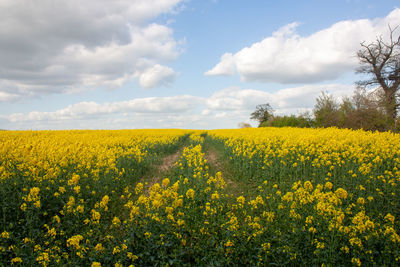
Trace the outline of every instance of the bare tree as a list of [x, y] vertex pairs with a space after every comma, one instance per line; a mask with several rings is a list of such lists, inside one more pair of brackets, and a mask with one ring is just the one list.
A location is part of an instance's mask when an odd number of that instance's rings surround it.
[[238, 124], [238, 128], [251, 128], [251, 125], [249, 123], [241, 122]]
[[378, 37], [375, 41], [369, 44], [361, 43], [362, 49], [358, 51], [357, 55], [360, 62], [360, 66], [357, 70], [357, 73], [366, 74], [370, 76], [370, 79], [357, 82], [358, 86], [363, 88], [379, 86], [384, 92], [383, 103], [385, 110], [388, 125], [390, 129], [395, 129], [395, 124], [397, 116], [397, 110], [399, 106], [398, 101], [398, 96], [400, 84], [400, 36], [395, 37], [395, 32], [399, 26], [398, 26], [393, 29], [389, 26], [390, 35], [388, 41], [383, 40], [382, 36]]

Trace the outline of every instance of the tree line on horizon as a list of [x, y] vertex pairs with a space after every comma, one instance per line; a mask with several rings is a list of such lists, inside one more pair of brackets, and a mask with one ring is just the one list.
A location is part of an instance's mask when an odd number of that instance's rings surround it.
[[[316, 99], [316, 103], [312, 112], [306, 112], [298, 115], [282, 116], [275, 116], [273, 108], [268, 103], [259, 105], [251, 115], [250, 119], [258, 121], [258, 127], [283, 127], [287, 126], [296, 127], [332, 127], [356, 129], [361, 129], [373, 131], [385, 131], [400, 132], [400, 126], [399, 110], [400, 86], [400, 35], [395, 38], [395, 32], [400, 25], [392, 29], [389, 24], [389, 37], [388, 41], [384, 41], [382, 36], [376, 38], [374, 42], [367, 44], [361, 42], [361, 49], [356, 53], [360, 63], [356, 73], [367, 75], [368, 79], [356, 82], [356, 88], [351, 97], [343, 97], [340, 102], [332, 95], [324, 92]], [[249, 127], [250, 125], [242, 122], [239, 126], [240, 128]]]

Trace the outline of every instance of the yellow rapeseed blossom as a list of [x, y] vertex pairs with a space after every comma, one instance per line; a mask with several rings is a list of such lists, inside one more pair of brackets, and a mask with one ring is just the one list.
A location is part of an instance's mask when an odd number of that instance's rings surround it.
[[234, 243], [232, 241], [228, 240], [224, 245], [226, 247], [230, 247], [234, 246]]
[[395, 218], [394, 216], [389, 213], [385, 216], [385, 220], [391, 223], [392, 224], [394, 224]]
[[341, 188], [339, 188], [335, 191], [335, 195], [339, 198], [342, 199], [346, 199], [348, 195], [348, 193], [345, 189]]
[[11, 264], [23, 263], [21, 262], [23, 262], [21, 258], [20, 257], [16, 257], [11, 260]]
[[114, 226], [118, 226], [121, 222], [119, 218], [118, 217], [114, 217], [112, 221], [112, 223]]
[[3, 231], [0, 236], [2, 238], [6, 239], [10, 238], [10, 234], [6, 231]]
[[91, 211], [92, 217], [91, 219], [93, 223], [97, 223], [98, 224], [101, 217], [101, 214], [95, 210], [93, 208]]
[[245, 197], [244, 196], [241, 196], [237, 197], [237, 202], [241, 204], [242, 206], [245, 202]]
[[67, 247], [71, 247], [77, 249], [81, 248], [80, 247], [80, 241], [84, 240], [82, 235], [76, 235], [74, 236], [73, 236], [67, 240]]
[[[397, 220], [399, 213], [396, 209], [400, 172], [400, 134], [334, 129], [269, 128], [199, 131], [186, 130], [59, 131], [0, 131], [0, 180], [6, 219], [0, 237], [0, 265], [88, 265], [99, 266], [103, 261], [110, 265], [133, 264], [138, 258], [131, 249], [138, 253], [146, 251], [154, 258], [154, 264], [162, 264], [152, 247], [172, 244], [183, 253], [201, 241], [202, 246], [196, 248], [199, 265], [214, 264], [217, 256], [208, 254], [215, 244], [222, 246], [222, 262], [248, 266], [263, 266], [272, 259], [279, 265], [362, 265], [393, 264], [400, 259], [394, 252], [400, 243]], [[171, 176], [156, 183], [146, 180], [146, 171], [156, 166], [154, 156], [161, 157], [176, 150], [179, 155]], [[228, 159], [229, 168], [211, 174], [209, 170], [220, 166], [204, 150], [204, 145], [215, 146], [222, 155], [218, 160]], [[259, 254], [255, 257], [236, 257], [241, 253], [242, 243]], [[174, 258], [175, 265], [184, 265], [187, 254]], [[26, 249], [31, 249], [34, 257], [25, 256]], [[164, 261], [171, 256], [166, 249]], [[141, 264], [147, 264], [149, 259], [143, 258]], [[234, 178], [226, 183], [225, 176]], [[137, 235], [144, 232], [143, 238]]]
[[362, 265], [360, 259], [358, 258], [353, 258], [352, 257], [351, 262], [357, 266], [361, 266]]
[[168, 178], [164, 178], [162, 181], [162, 186], [164, 187], [168, 187], [170, 183], [170, 179]]
[[186, 193], [186, 197], [190, 199], [193, 199], [194, 197], [195, 191], [192, 189], [188, 189]]
[[104, 250], [104, 248], [102, 244], [100, 243], [99, 243], [94, 247], [95, 251], [100, 252]]
[[311, 182], [310, 181], [306, 181], [305, 183], [304, 181], [304, 188], [308, 191], [312, 191], [313, 190], [313, 186]]

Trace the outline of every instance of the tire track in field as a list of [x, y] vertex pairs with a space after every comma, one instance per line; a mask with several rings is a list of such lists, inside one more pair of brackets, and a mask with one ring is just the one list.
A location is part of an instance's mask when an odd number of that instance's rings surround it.
[[210, 175], [215, 175], [216, 172], [221, 172], [222, 177], [226, 183], [226, 188], [227, 192], [236, 196], [243, 195], [246, 186], [242, 183], [235, 179], [234, 174], [230, 170], [229, 162], [225, 159], [221, 152], [216, 147], [211, 144], [207, 144], [205, 148], [205, 158], [210, 168]]
[[165, 156], [162, 160], [161, 163], [154, 165], [148, 174], [146, 174], [139, 179], [139, 183], [142, 183], [144, 186], [144, 192], [148, 192], [149, 188], [156, 183], [161, 183], [162, 179], [166, 178], [171, 169], [172, 169], [182, 153], [185, 146], [182, 146], [173, 153]]

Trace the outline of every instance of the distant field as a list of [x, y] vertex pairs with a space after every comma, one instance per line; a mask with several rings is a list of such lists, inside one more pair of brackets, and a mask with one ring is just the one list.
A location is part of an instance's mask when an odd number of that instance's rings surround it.
[[275, 265], [296, 265], [359, 266], [363, 265], [396, 266], [400, 258], [400, 135], [335, 129], [262, 128], [254, 129], [198, 131], [190, 130], [48, 131], [0, 131], [0, 266], [13, 264], [50, 266], [57, 265], [86, 266], [149, 266], [153, 265], [192, 266], [235, 265], [252, 266]]

